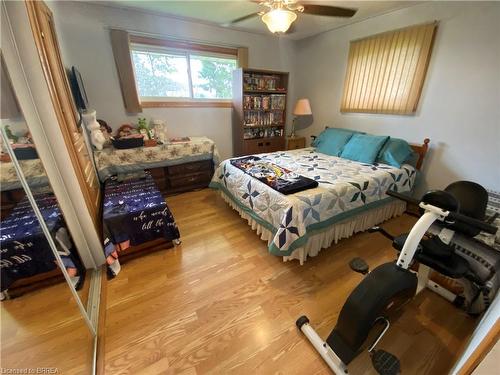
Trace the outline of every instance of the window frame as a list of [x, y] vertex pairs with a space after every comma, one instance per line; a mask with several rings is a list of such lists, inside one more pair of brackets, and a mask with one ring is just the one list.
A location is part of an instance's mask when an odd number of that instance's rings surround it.
[[[142, 108], [189, 107], [210, 107], [231, 108], [233, 99], [194, 98], [193, 82], [191, 71], [191, 55], [225, 58], [235, 60], [236, 68], [240, 65], [238, 50], [237, 48], [233, 48], [202, 44], [187, 42], [146, 37], [142, 36], [130, 35], [130, 51], [131, 59], [133, 62], [133, 51], [156, 52], [172, 53], [186, 56], [188, 79], [188, 84], [190, 97], [143, 97], [137, 92]], [[137, 88], [137, 81], [135, 77], [135, 67], [133, 63], [134, 69], [134, 78]]]

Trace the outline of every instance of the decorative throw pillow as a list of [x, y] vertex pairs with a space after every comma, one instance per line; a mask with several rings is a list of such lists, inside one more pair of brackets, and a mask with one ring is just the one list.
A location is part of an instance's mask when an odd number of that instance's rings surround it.
[[408, 164], [416, 168], [416, 166], [420, 157], [420, 156], [417, 152], [413, 151], [412, 152], [409, 156], [403, 163], [404, 164]]
[[311, 146], [314, 147], [318, 147], [319, 143], [320, 143], [322, 138], [327, 134], [333, 131], [333, 132], [340, 131], [348, 132], [352, 134], [358, 133], [360, 134], [364, 134], [366, 133], [354, 130], [342, 128], [333, 128], [327, 127], [312, 141]]
[[319, 140], [317, 144], [317, 151], [328, 155], [335, 156], [339, 156], [344, 146], [349, 140], [353, 136], [353, 132], [343, 129], [332, 128], [328, 128], [323, 131], [320, 135]]
[[403, 163], [410, 158], [413, 152], [412, 148], [409, 145], [405, 140], [396, 138], [390, 138], [382, 148], [379, 153], [376, 162], [382, 163], [390, 165], [395, 167], [400, 168]]
[[340, 157], [347, 159], [357, 161], [369, 164], [373, 164], [375, 161], [379, 152], [389, 138], [388, 136], [380, 136], [360, 134], [354, 134], [347, 144], [344, 147]]

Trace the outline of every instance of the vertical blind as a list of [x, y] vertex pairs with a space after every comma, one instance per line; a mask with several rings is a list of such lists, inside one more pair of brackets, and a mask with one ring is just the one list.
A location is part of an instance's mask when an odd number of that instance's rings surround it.
[[125, 108], [128, 113], [138, 113], [142, 112], [142, 108], [137, 89], [134, 73], [132, 60], [130, 52], [130, 36], [126, 31], [113, 29], [110, 31], [111, 43], [116, 65]]
[[385, 113], [390, 114], [411, 114], [416, 111], [426, 72], [430, 57], [434, 37], [437, 26], [437, 22], [413, 26], [372, 36], [351, 42], [349, 53], [341, 108], [341, 112]]

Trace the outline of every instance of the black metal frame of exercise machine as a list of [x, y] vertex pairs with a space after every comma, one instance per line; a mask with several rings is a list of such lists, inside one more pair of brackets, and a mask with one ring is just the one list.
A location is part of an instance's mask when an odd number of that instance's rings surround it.
[[[399, 360], [393, 355], [383, 350], [376, 350], [376, 346], [390, 326], [389, 318], [423, 289], [427, 287], [451, 301], [455, 299], [455, 295], [428, 279], [430, 268], [421, 263], [419, 267], [419, 275], [408, 269], [415, 257], [420, 244], [431, 225], [436, 221], [466, 225], [472, 228], [494, 234], [497, 228], [483, 221], [458, 213], [458, 208], [440, 202], [453, 201], [454, 197], [446, 191], [434, 191], [426, 194], [420, 202], [405, 195], [390, 191], [387, 194], [399, 199], [416, 204], [423, 210], [423, 214], [406, 237], [397, 261], [383, 264], [368, 273], [368, 266], [360, 259], [351, 263], [351, 267], [359, 272], [367, 275], [353, 291], [346, 301], [341, 311], [336, 325], [326, 340], [322, 340], [309, 323], [307, 316], [301, 316], [296, 322], [297, 327], [301, 330], [335, 374], [348, 374], [347, 365], [366, 347], [371, 356], [374, 367], [381, 374], [398, 374], [400, 370]], [[366, 341], [376, 324], [381, 323], [381, 329], [371, 345], [367, 346]], [[439, 237], [445, 244], [449, 244], [454, 232], [445, 227]], [[389, 238], [394, 238], [378, 227], [373, 231], [380, 231]], [[442, 207], [450, 207], [448, 211]]]

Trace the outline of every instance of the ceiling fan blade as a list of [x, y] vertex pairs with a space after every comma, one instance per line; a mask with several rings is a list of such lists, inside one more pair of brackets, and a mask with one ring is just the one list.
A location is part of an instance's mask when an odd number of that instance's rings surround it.
[[259, 12], [257, 12], [255, 13], [249, 14], [245, 16], [241, 17], [238, 18], [231, 21], [227, 23], [228, 27], [229, 25], [233, 25], [235, 24], [246, 20], [249, 19], [259, 16]]
[[352, 17], [357, 11], [356, 9], [352, 9], [332, 6], [317, 5], [311, 4], [302, 4], [304, 8], [303, 13], [306, 14], [325, 16], [336, 17]]

